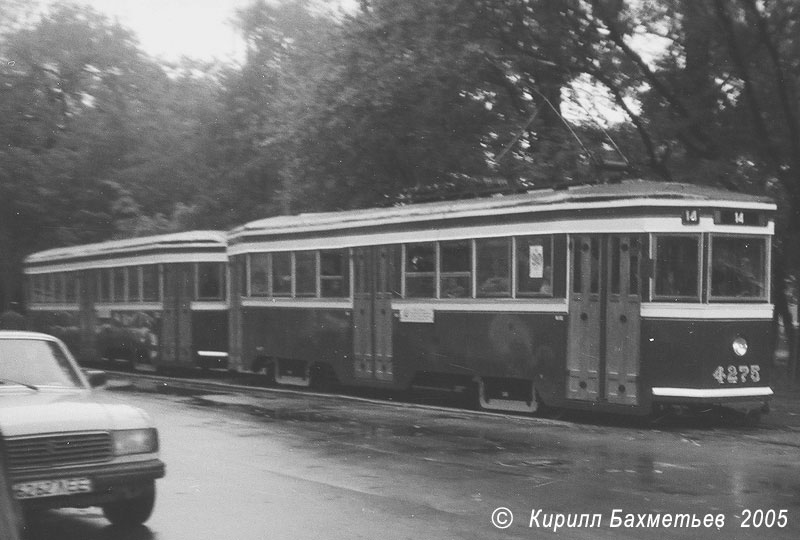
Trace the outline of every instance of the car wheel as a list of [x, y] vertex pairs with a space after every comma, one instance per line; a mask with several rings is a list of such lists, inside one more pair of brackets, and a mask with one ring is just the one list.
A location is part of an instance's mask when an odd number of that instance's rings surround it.
[[143, 524], [150, 516], [154, 507], [155, 499], [155, 486], [152, 482], [140, 495], [134, 498], [121, 500], [106, 504], [102, 507], [104, 515], [112, 524], [122, 526], [133, 526]]

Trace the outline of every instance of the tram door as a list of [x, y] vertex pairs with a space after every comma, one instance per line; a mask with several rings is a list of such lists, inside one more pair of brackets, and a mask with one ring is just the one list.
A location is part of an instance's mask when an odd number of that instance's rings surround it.
[[638, 405], [638, 392], [641, 285], [641, 256], [644, 240], [638, 235], [577, 235], [570, 238], [571, 262], [569, 336], [567, 359], [568, 374], [567, 397], [571, 399], [629, 405]]
[[354, 248], [354, 307], [353, 318], [354, 374], [357, 379], [373, 379], [390, 382], [394, 379], [392, 344], [392, 326], [393, 326], [391, 281], [392, 265], [390, 249], [388, 246]]
[[192, 361], [191, 340], [191, 306], [193, 277], [191, 264], [168, 264], [163, 266], [163, 298], [162, 329], [160, 339], [160, 363], [170, 365], [183, 365], [188, 364]]

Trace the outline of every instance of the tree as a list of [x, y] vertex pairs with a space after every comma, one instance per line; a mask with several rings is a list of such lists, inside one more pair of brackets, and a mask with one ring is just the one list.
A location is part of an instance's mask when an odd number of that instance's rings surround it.
[[378, 202], [410, 188], [462, 183], [462, 179], [503, 176], [512, 184], [550, 183], [585, 174], [590, 157], [561, 114], [562, 90], [575, 74], [575, 62], [585, 45], [576, 38], [568, 3], [508, 1], [423, 1], [395, 2], [376, 0], [362, 3], [362, 11], [344, 20], [334, 54], [328, 54], [329, 67], [314, 93], [294, 139], [295, 155], [302, 156], [295, 173], [326, 207], [362, 206]]
[[131, 33], [87, 8], [63, 5], [29, 24], [24, 21], [6, 26], [0, 45], [0, 214], [0, 250], [3, 254], [0, 270], [0, 305], [21, 300], [20, 270], [22, 258], [31, 251], [52, 246], [104, 239], [113, 234], [115, 219], [125, 216], [132, 207], [115, 203], [125, 195], [125, 190], [111, 178], [111, 172], [125, 153], [132, 138], [126, 130], [126, 111], [135, 104], [135, 74], [152, 70], [152, 66], [139, 54], [136, 42]]
[[[800, 134], [797, 87], [800, 80], [800, 67], [793, 61], [798, 51], [798, 9], [794, 1], [782, 0], [761, 3], [751, 0], [696, 2], [689, 0], [631, 3], [603, 0], [592, 0], [584, 17], [608, 38], [603, 73], [597, 77], [620, 97], [636, 88], [646, 89], [635, 93], [642, 105], [642, 114], [630, 113], [651, 153], [651, 166], [663, 176], [694, 182], [717, 184], [743, 191], [772, 194], [780, 204], [773, 263], [776, 313], [783, 319], [786, 330], [792, 332], [791, 315], [787, 306], [787, 283], [800, 274]], [[660, 35], [666, 42], [665, 52], [654, 66], [631, 46], [634, 36], [643, 28], [652, 35]], [[670, 149], [657, 156], [656, 147]]]

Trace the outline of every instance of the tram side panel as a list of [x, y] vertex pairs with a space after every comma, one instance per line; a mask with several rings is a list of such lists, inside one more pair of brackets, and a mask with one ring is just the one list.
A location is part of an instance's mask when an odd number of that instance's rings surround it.
[[[651, 390], [654, 402], [669, 404], [724, 404], [735, 405], [737, 401], [747, 402], [760, 401], [758, 397], [736, 397], [738, 389], [747, 394], [747, 388], [768, 388], [771, 383], [772, 349], [774, 341], [774, 330], [770, 320], [686, 320], [642, 319], [641, 349], [643, 356], [643, 383]], [[748, 345], [746, 353], [741, 357], [734, 352], [733, 341], [741, 337], [746, 338]]]
[[334, 369], [338, 381], [348, 384], [353, 377], [352, 362], [352, 317], [350, 310], [335, 309], [282, 307], [245, 307], [241, 309], [242, 339], [242, 370], [271, 374], [279, 379], [290, 378], [300, 384], [308, 382], [309, 370], [313, 365], [324, 365]]
[[403, 322], [395, 315], [392, 329], [393, 375], [391, 379], [375, 375], [368, 378], [356, 373], [353, 353], [353, 319], [350, 310], [337, 309], [248, 307], [242, 309], [243, 338], [242, 355], [242, 370], [272, 374], [279, 378], [301, 379], [309, 376], [309, 369], [317, 363], [330, 367], [340, 383], [347, 385], [404, 389], [416, 382], [424, 385], [430, 377], [456, 385], [482, 378], [492, 382], [501, 380], [534, 383], [541, 399], [548, 404], [562, 401], [565, 382], [566, 322], [563, 316], [548, 314], [464, 312], [437, 312], [433, 323]]
[[567, 324], [564, 316], [551, 314], [437, 311], [433, 322], [423, 323], [396, 322], [394, 343], [395, 369], [401, 386], [407, 386], [414, 379], [429, 375], [451, 377], [453, 381], [481, 378], [490, 381], [502, 380], [534, 383], [540, 398], [547, 404], [563, 401], [566, 380], [565, 367]]

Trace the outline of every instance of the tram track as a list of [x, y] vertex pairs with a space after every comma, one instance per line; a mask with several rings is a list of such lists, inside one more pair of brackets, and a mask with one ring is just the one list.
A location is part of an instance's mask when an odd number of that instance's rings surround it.
[[[342, 388], [333, 393], [320, 392], [308, 389], [276, 386], [259, 386], [257, 382], [238, 381], [221, 378], [203, 378], [130, 371], [104, 370], [109, 380], [107, 387], [110, 391], [130, 391], [182, 395], [193, 398], [205, 406], [236, 407], [279, 419], [293, 419], [311, 421], [335, 420], [339, 416], [328, 409], [343, 405], [379, 407], [385, 411], [393, 410], [398, 414], [429, 413], [457, 420], [481, 420], [511, 422], [523, 429], [536, 426], [587, 429], [615, 428], [670, 432], [677, 437], [684, 437], [688, 430], [702, 437], [746, 438], [764, 443], [782, 446], [798, 447], [796, 436], [799, 424], [794, 423], [794, 416], [780, 415], [774, 418], [770, 415], [756, 428], [747, 428], [743, 434], [741, 424], [717, 418], [672, 417], [666, 420], [654, 417], [645, 418], [563, 410], [550, 410], [544, 415], [529, 415], [504, 411], [473, 410], [452, 404], [436, 404], [421, 402], [423, 398], [408, 392], [375, 397], [375, 389]], [[212, 371], [209, 377], [231, 377]], [[780, 410], [791, 403], [781, 403]], [[373, 395], [357, 395], [358, 391]]]
[[[401, 410], [415, 410], [459, 415], [464, 418], [493, 418], [540, 424], [570, 426], [571, 422], [546, 417], [467, 409], [462, 407], [415, 402], [412, 395], [401, 396], [395, 395], [383, 398], [360, 396], [347, 393], [324, 393], [306, 389], [269, 386], [259, 386], [231, 381], [182, 377], [129, 371], [104, 370], [109, 380], [107, 386], [110, 391], [123, 391], [129, 386], [139, 391], [149, 392], [185, 394], [199, 397], [210, 395], [238, 395], [254, 398], [288, 397], [321, 400], [333, 403], [354, 403], [374, 405]], [[212, 400], [223, 405], [227, 401], [223, 399]], [[371, 388], [366, 392], [375, 393]], [[237, 404], [234, 399], [229, 404]], [[347, 389], [352, 392], [359, 389]]]

